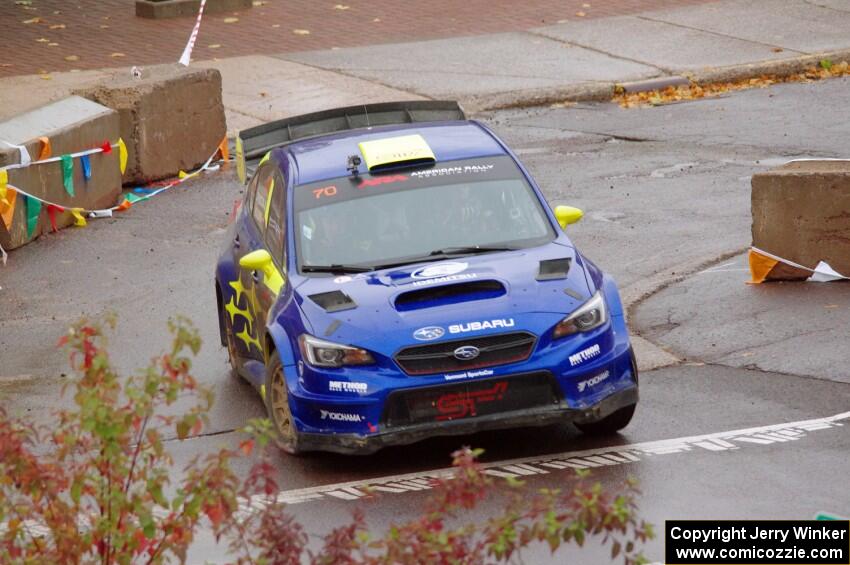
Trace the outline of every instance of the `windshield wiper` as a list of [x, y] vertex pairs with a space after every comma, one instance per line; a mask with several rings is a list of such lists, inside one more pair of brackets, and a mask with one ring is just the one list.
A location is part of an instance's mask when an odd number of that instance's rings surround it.
[[462, 246], [450, 247], [434, 250], [428, 253], [429, 256], [455, 255], [460, 254], [474, 254], [494, 252], [505, 251], [511, 251], [516, 250], [516, 248], [504, 246]]
[[445, 258], [450, 258], [458, 256], [504, 251], [512, 251], [517, 250], [517, 248], [502, 246], [460, 246], [456, 247], [449, 247], [432, 251], [425, 255], [410, 258], [396, 262], [377, 265], [373, 268], [376, 270], [403, 266], [416, 263], [440, 261]]
[[368, 267], [351, 265], [335, 264], [330, 265], [301, 265], [301, 272], [328, 273], [338, 273], [342, 274], [347, 273], [364, 273], [376, 270], [372, 267]]

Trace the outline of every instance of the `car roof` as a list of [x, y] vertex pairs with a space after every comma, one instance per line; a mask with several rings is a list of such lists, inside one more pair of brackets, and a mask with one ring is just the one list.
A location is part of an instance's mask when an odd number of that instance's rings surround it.
[[357, 144], [369, 140], [390, 138], [395, 136], [420, 134], [426, 141], [439, 162], [507, 154], [505, 149], [490, 132], [474, 121], [452, 121], [448, 122], [432, 122], [364, 128], [297, 141], [276, 150], [291, 154], [297, 170], [295, 182], [300, 185], [348, 175], [347, 160], [350, 155], [361, 155]]

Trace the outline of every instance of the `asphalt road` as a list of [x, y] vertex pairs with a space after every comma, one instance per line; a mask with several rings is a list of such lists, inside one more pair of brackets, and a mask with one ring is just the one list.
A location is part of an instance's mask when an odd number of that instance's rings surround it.
[[[291, 510], [311, 531], [321, 532], [343, 520], [359, 501], [358, 480], [385, 485], [385, 496], [367, 505], [370, 523], [377, 528], [412, 515], [427, 492], [398, 484], [399, 473], [418, 478], [449, 463], [449, 453], [462, 444], [485, 448], [484, 461], [497, 472], [522, 474], [532, 486], [557, 486], [568, 471], [561, 462], [583, 450], [596, 459], [593, 475], [610, 487], [630, 474], [641, 481], [643, 516], [659, 525], [669, 518], [808, 518], [821, 509], [850, 514], [846, 475], [850, 448], [850, 380], [847, 323], [850, 316], [850, 293], [845, 283], [748, 286], [741, 251], [750, 244], [749, 177], [755, 172], [797, 156], [845, 157], [850, 124], [836, 118], [835, 108], [843, 108], [850, 80], [835, 79], [827, 82], [777, 86], [716, 99], [628, 111], [610, 104], [497, 112], [482, 117], [518, 151], [554, 205], [565, 203], [583, 208], [588, 216], [570, 232], [578, 247], [617, 278], [632, 309], [631, 328], [684, 360], [681, 364], [641, 374], [642, 400], [633, 423], [621, 435], [604, 441], [585, 438], [568, 427], [488, 433], [459, 438], [435, 439], [361, 458], [322, 454], [277, 458], [280, 482], [292, 503]], [[61, 405], [60, 388], [67, 378], [65, 359], [53, 345], [69, 323], [82, 315], [97, 317], [110, 310], [119, 314], [119, 326], [110, 343], [114, 362], [125, 371], [141, 366], [167, 343], [165, 320], [179, 312], [196, 321], [205, 343], [194, 372], [218, 393], [209, 436], [171, 444], [179, 464], [208, 449], [235, 442], [239, 436], [229, 432], [264, 410], [251, 388], [229, 377], [224, 350], [218, 345], [212, 271], [233, 204], [242, 194], [228, 171], [204, 176], [114, 219], [92, 222], [89, 228], [52, 234], [12, 254], [9, 266], [0, 269], [0, 402], [10, 410], [47, 422], [52, 409]], [[599, 563], [605, 555], [595, 547], [566, 555], [578, 563]], [[663, 542], [657, 539], [645, 548], [649, 557], [660, 560]], [[217, 559], [217, 553], [206, 546], [194, 558]], [[548, 554], [540, 548], [528, 562], [543, 562]], [[523, 466], [504, 467], [519, 457]], [[665, 288], [641, 302], [641, 296]]]

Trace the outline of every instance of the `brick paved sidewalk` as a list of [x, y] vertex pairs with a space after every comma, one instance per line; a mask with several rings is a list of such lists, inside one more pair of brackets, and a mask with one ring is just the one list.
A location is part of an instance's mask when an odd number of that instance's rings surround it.
[[[264, 0], [255, 2], [255, 8], [238, 13], [206, 15], [193, 57], [198, 60], [264, 53], [276, 53], [333, 48], [520, 30], [570, 20], [604, 17], [657, 9], [705, 3], [711, 0], [496, 0], [307, 0]], [[7, 76], [169, 62], [177, 60], [190, 33], [194, 18], [151, 20], [134, 16], [134, 0], [0, 0], [0, 77]]]

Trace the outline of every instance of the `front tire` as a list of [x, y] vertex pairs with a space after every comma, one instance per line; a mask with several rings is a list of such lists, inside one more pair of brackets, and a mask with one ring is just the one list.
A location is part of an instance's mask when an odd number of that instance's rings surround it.
[[301, 445], [300, 436], [296, 428], [290, 407], [286, 381], [279, 353], [275, 350], [270, 356], [266, 372], [266, 406], [273, 428], [276, 442], [280, 449], [292, 455], [298, 455], [301, 451]]
[[233, 326], [229, 316], [224, 308], [223, 303], [220, 310], [224, 327], [225, 345], [228, 355], [228, 360], [231, 370], [231, 376], [235, 378], [241, 378], [239, 372], [239, 356]]

